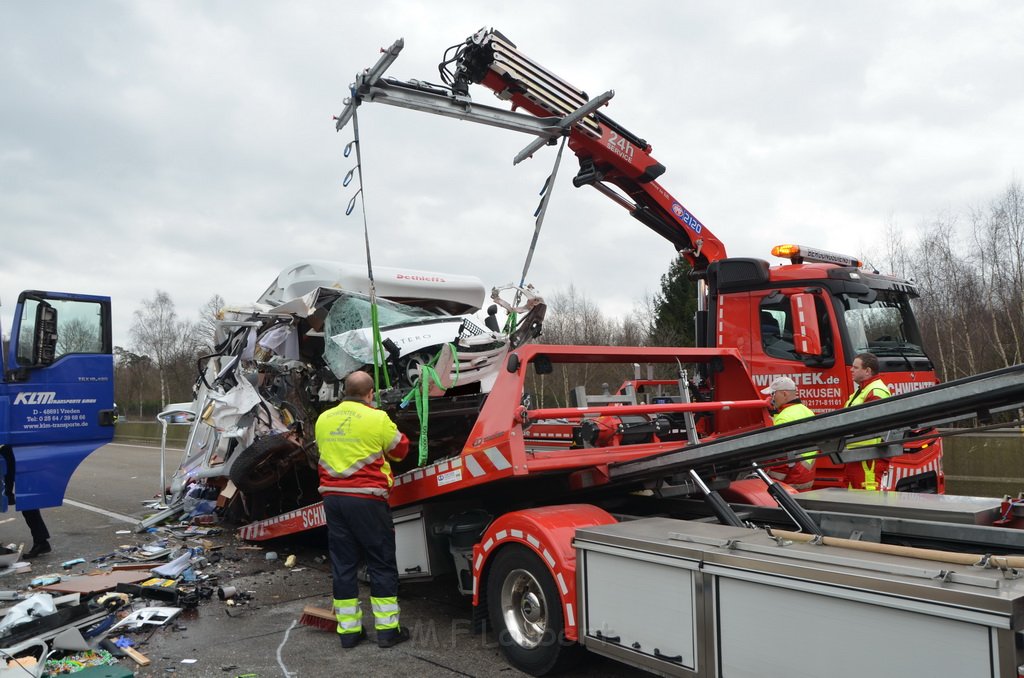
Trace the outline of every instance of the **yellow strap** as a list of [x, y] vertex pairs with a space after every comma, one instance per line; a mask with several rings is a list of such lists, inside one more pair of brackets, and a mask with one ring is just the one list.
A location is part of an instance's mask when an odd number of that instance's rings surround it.
[[878, 486], [875, 473], [874, 474], [875, 460], [871, 460], [869, 467], [867, 460], [861, 462], [864, 472], [864, 480], [863, 487], [867, 490], [877, 490]]

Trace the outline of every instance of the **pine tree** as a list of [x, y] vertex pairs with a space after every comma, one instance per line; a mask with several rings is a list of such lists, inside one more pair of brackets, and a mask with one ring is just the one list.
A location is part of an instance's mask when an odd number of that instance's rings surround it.
[[654, 296], [653, 303], [655, 315], [650, 337], [649, 345], [686, 347], [695, 345], [695, 333], [694, 320], [697, 304], [696, 283], [687, 279], [692, 266], [683, 258], [679, 257], [672, 262], [667, 273], [662, 275], [660, 292]]

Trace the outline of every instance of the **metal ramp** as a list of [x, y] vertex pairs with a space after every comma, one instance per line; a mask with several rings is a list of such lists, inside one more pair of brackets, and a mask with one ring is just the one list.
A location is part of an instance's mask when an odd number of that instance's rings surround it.
[[[612, 464], [608, 471], [612, 482], [661, 477], [694, 469], [712, 469], [717, 472], [748, 468], [751, 462], [777, 458], [785, 453], [818, 449], [842, 464], [903, 454], [903, 442], [913, 430], [976, 417], [983, 419], [997, 412], [1024, 406], [1024, 365], [1017, 365], [848, 409], [840, 410], [760, 431], [727, 437], [634, 461]], [[878, 436], [881, 432], [887, 433], [885, 443], [881, 446], [846, 449], [847, 444], [856, 440]]]

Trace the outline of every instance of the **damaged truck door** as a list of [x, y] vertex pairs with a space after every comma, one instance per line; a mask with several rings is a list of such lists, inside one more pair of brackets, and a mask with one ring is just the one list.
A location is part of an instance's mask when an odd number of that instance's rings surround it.
[[67, 484], [84, 457], [112, 440], [116, 418], [113, 401], [113, 368], [110, 303], [109, 297], [26, 290], [18, 298], [0, 382], [0, 481], [5, 486], [0, 498], [2, 511], [15, 501], [18, 510], [38, 509], [62, 505]]

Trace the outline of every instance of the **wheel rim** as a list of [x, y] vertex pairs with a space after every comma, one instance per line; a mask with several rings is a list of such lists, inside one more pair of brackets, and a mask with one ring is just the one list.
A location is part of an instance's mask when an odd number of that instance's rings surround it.
[[404, 371], [406, 380], [409, 385], [413, 386], [417, 384], [420, 378], [420, 367], [429, 363], [430, 359], [430, 355], [424, 352], [418, 352], [405, 359]]
[[514, 569], [504, 580], [501, 592], [501, 609], [506, 628], [514, 642], [523, 648], [532, 649], [540, 644], [548, 627], [548, 604], [540, 584], [533, 574], [523, 569]]

